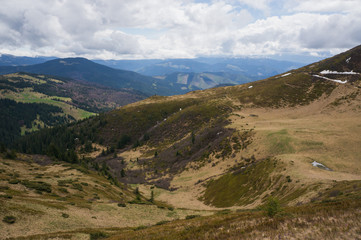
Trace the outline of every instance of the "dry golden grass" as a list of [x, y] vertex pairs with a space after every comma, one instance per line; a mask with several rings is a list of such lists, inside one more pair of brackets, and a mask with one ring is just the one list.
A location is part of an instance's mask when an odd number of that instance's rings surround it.
[[[85, 173], [74, 166], [66, 164], [53, 164], [42, 166], [32, 162], [32, 156], [24, 155], [17, 155], [23, 161], [0, 159], [0, 217], [1, 221], [5, 216], [16, 216], [16, 221], [13, 225], [0, 221], [0, 240], [12, 237], [23, 237], [28, 238], [39, 234], [47, 236], [57, 232], [72, 231], [71, 237], [78, 236], [80, 229], [87, 229], [132, 227], [153, 225], [158, 222], [184, 218], [188, 215], [195, 214], [207, 214], [203, 212], [189, 210], [160, 208], [155, 205], [149, 205], [129, 204], [128, 201], [133, 200], [134, 196], [131, 189], [121, 189], [113, 185], [103, 177], [94, 172]], [[9, 184], [10, 179], [39, 181], [51, 184], [52, 193], [40, 193], [24, 186], [21, 182], [17, 184]], [[119, 202], [126, 203], [126, 207], [118, 207]], [[11, 196], [11, 199], [4, 196]]]
[[360, 203], [354, 200], [336, 203], [322, 203], [290, 208], [286, 208], [279, 214], [272, 218], [266, 217], [262, 211], [247, 211], [235, 213], [229, 213], [225, 212], [212, 216], [171, 222], [164, 225], [158, 226], [136, 231], [128, 229], [121, 230], [118, 234], [107, 239], [111, 240], [132, 239], [170, 239], [174, 240], [187, 239], [289, 239], [359, 239], [360, 235], [361, 217]]
[[[275, 157], [284, 163], [284, 169], [278, 169], [282, 175], [291, 177], [292, 181], [289, 185], [293, 188], [307, 188], [307, 192], [305, 192], [296, 199], [291, 201], [291, 206], [300, 202], [309, 202], [312, 197], [316, 196], [318, 192], [331, 186], [336, 181], [351, 180], [361, 180], [361, 164], [360, 160], [361, 150], [360, 145], [361, 125], [358, 121], [361, 117], [361, 98], [359, 94], [352, 101], [346, 99], [335, 107], [334, 103], [343, 96], [349, 96], [360, 91], [352, 85], [337, 84], [335, 90], [328, 96], [324, 95], [319, 99], [308, 105], [302, 106], [278, 108], [259, 108], [241, 106], [240, 110], [235, 109], [230, 117], [231, 123], [228, 127], [236, 129], [240, 131], [251, 130], [255, 133], [252, 144], [246, 149], [233, 154], [225, 159], [217, 159], [213, 156], [210, 157], [210, 162], [198, 169], [192, 169], [193, 162], [189, 164], [186, 171], [174, 176], [170, 186], [178, 190], [170, 191], [155, 189], [157, 199], [167, 202], [176, 207], [211, 210], [216, 208], [204, 204], [199, 198], [205, 190], [205, 183], [211, 179], [216, 179], [238, 163], [242, 163], [242, 158], [248, 158], [253, 155], [257, 160], [269, 157]], [[154, 97], [135, 104], [146, 104], [154, 102], [165, 102], [171, 99], [188, 98], [200, 98], [217, 94], [218, 89], [212, 89], [205, 91], [196, 91], [182, 96], [164, 97]], [[223, 88], [226, 94], [219, 100], [231, 102], [236, 106], [240, 104], [232, 95], [227, 95], [227, 91], [235, 88], [246, 89], [249, 84], [240, 86]], [[243, 206], [235, 206], [235, 208], [253, 208], [262, 203], [261, 199], [271, 192], [269, 191], [259, 196], [258, 200], [249, 205]], [[332, 171], [328, 171], [312, 166], [314, 160], [332, 169]], [[121, 154], [127, 159], [136, 156], [130, 151]], [[144, 186], [145, 193], [150, 194], [149, 187]], [[140, 157], [142, 152], [137, 152], [136, 157]]]

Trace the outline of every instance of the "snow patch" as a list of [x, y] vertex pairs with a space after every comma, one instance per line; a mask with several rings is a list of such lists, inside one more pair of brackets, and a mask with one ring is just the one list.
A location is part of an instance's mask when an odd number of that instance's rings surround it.
[[157, 66], [168, 67], [178, 69], [185, 69], [189, 70], [191, 68], [185, 65], [180, 65], [174, 64], [171, 62], [165, 62], [167, 63], [162, 63], [156, 64]]
[[346, 59], [346, 63], [349, 63], [351, 59], [351, 57], [350, 57]]
[[233, 70], [240, 71], [244, 71], [242, 69], [237, 66], [229, 64], [228, 65], [227, 63], [226, 68]]
[[326, 170], [330, 171], [332, 170], [328, 168], [324, 165], [315, 161], [313, 161], [312, 164], [315, 168], [316, 167]]
[[322, 76], [316, 75], [312, 75], [315, 77], [321, 78], [327, 80], [343, 84], [347, 83], [347, 80], [343, 81], [342, 80], [332, 79]]
[[291, 73], [287, 73], [282, 75], [280, 76], [283, 77], [293, 74]]
[[354, 73], [352, 69], [351, 72], [341, 72], [326, 70], [324, 70], [319, 73], [321, 74], [335, 74], [350, 75], [355, 75], [360, 73], [355, 72]]
[[249, 88], [253, 88], [253, 86], [249, 86], [248, 88], [251, 89]]

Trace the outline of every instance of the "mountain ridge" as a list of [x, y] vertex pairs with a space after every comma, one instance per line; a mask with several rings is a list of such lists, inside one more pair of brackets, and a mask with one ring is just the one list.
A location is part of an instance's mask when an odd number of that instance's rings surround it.
[[137, 73], [129, 71], [115, 69], [99, 64], [93, 62], [84, 58], [66, 58], [64, 59], [56, 59], [48, 61], [44, 63], [34, 65], [26, 66], [7, 67], [1, 66], [0, 71], [1, 74], [6, 74], [18, 72], [26, 72], [72, 78], [76, 80], [81, 80], [96, 83], [110, 87], [123, 88], [131, 88], [145, 93], [149, 95], [159, 94], [164, 95], [184, 93], [184, 91], [178, 88], [173, 88], [165, 83], [154, 78], [143, 76]]

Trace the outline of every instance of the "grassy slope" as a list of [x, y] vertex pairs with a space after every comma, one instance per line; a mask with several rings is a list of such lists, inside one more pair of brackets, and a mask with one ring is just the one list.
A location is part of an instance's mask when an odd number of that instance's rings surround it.
[[[196, 214], [208, 214], [203, 212], [177, 209], [171, 210], [165, 208], [159, 203], [152, 205], [130, 204], [127, 202], [135, 199], [134, 191], [121, 184], [120, 188], [113, 185], [102, 176], [94, 172], [75, 165], [53, 163], [47, 158], [39, 156], [18, 155], [18, 160], [9, 160], [0, 158], [0, 216], [1, 220], [6, 216], [16, 216], [16, 223], [10, 224], [0, 221], [1, 234], [0, 239], [11, 237], [21, 237], [39, 239], [41, 235], [46, 239], [58, 232], [72, 232], [67, 234], [76, 238], [79, 233], [88, 236], [93, 232], [105, 231], [110, 228], [147, 226], [162, 221], [166, 221], [183, 218], [187, 215]], [[33, 189], [34, 182], [41, 182], [39, 186], [46, 186], [41, 190]], [[126, 207], [119, 207], [117, 203], [125, 203]]]
[[[317, 193], [332, 185], [332, 181], [357, 180], [361, 178], [358, 157], [361, 153], [358, 149], [360, 129], [357, 123], [360, 116], [359, 76], [337, 76], [352, 83], [344, 85], [312, 77], [322, 71], [325, 63], [321, 63], [292, 71], [286, 76], [279, 75], [268, 79], [239, 86], [220, 88], [193, 92], [185, 95], [165, 98], [152, 98], [126, 107], [123, 111], [138, 115], [131, 120], [132, 124], [137, 124], [139, 120], [177, 102], [176, 111], [178, 106], [186, 106], [182, 111], [169, 112], [165, 121], [156, 127], [162, 141], [156, 141], [158, 134], [150, 134], [150, 139], [133, 158], [143, 159], [141, 165], [156, 161], [165, 164], [166, 160], [162, 159], [163, 153], [174, 149], [173, 155], [185, 153], [179, 147], [183, 140], [190, 142], [190, 132], [194, 131], [197, 138], [203, 130], [211, 131], [211, 123], [218, 116], [228, 116], [231, 123], [228, 127], [235, 130], [240, 135], [248, 131], [253, 131], [253, 138], [247, 140], [253, 143], [246, 148], [237, 149], [237, 141], [233, 140], [234, 135], [226, 137], [223, 141], [229, 141], [229, 145], [223, 145], [223, 150], [232, 145], [227, 155], [222, 157], [221, 151], [214, 149], [208, 152], [204, 161], [193, 161], [187, 164], [185, 170], [171, 175], [170, 187], [178, 190], [170, 192], [160, 191], [158, 197], [179, 206], [208, 209], [200, 202], [196, 203], [198, 198], [208, 204], [219, 207], [229, 207], [233, 206], [252, 207], [262, 204], [269, 195], [277, 196], [282, 202], [292, 204], [309, 202]], [[221, 112], [217, 115], [211, 115], [211, 120], [194, 127], [195, 117], [187, 124], [186, 116], [193, 106], [203, 115], [202, 110], [205, 102], [215, 102], [215, 109], [227, 106], [231, 111], [226, 111], [227, 115]], [[119, 128], [125, 119], [117, 115], [120, 111], [111, 114], [107, 117], [108, 123], [101, 132], [111, 139], [113, 135], [108, 129], [118, 133], [123, 131]], [[322, 163], [334, 171], [330, 172], [312, 166], [313, 160]], [[277, 159], [279, 166], [273, 169], [266, 166], [265, 159]], [[337, 66], [344, 62], [349, 53], [336, 57]], [[145, 120], [150, 126], [144, 126], [143, 133], [156, 124]], [[127, 150], [120, 155], [127, 158], [133, 150]], [[172, 130], [177, 133], [186, 130], [187, 135], [179, 135], [171, 134]], [[246, 175], [238, 173], [241, 168], [246, 168]], [[192, 158], [192, 145], [190, 145], [188, 158]], [[151, 155], [158, 152], [158, 160]], [[326, 69], [333, 70], [329, 63]], [[186, 107], [187, 100], [191, 105]], [[205, 110], [205, 113], [213, 111]], [[173, 156], [168, 154], [168, 158]]]
[[[6, 98], [20, 102], [29, 103], [43, 103], [52, 105], [57, 106], [63, 109], [64, 113], [70, 115], [78, 120], [89, 117], [94, 115], [94, 113], [83, 110], [84, 109], [77, 108], [69, 104], [72, 100], [71, 98], [51, 95], [48, 95], [35, 91], [34, 88], [28, 87], [19, 87], [16, 91], [10, 90], [5, 88], [0, 91], [0, 98]], [[61, 80], [45, 77], [40, 75], [38, 76], [27, 75], [27, 74], [16, 73], [3, 76], [4, 79], [9, 82], [21, 84], [21, 83], [41, 85], [42, 84], [65, 84]], [[2, 87], [8, 85], [4, 82], [5, 85], [1, 86]]]
[[43, 103], [52, 105], [57, 106], [63, 109], [64, 113], [72, 116], [76, 119], [78, 120], [92, 116], [96, 114], [80, 109], [68, 104], [68, 102], [71, 102], [71, 99], [67, 98], [64, 98], [56, 96], [48, 96], [44, 94], [32, 91], [34, 90], [29, 88], [26, 89], [25, 89], [21, 92], [9, 92], [3, 93], [1, 94], [3, 98], [7, 98], [18, 102], [29, 103]]
[[[323, 70], [358, 71], [357, 56], [352, 55], [351, 63], [357, 68], [349, 69], [344, 63], [351, 53], [338, 55], [334, 69], [329, 60], [293, 71], [287, 76], [280, 75], [268, 79], [234, 87], [227, 87], [194, 92], [182, 96], [166, 97], [153, 97], [82, 123], [84, 129], [94, 128], [98, 135], [96, 140], [107, 146], [115, 145], [122, 134], [131, 134], [133, 142], [125, 148], [116, 150], [117, 157], [122, 157], [125, 163], [126, 177], [120, 180], [141, 184], [140, 188], [149, 197], [152, 188], [147, 184], [156, 185], [158, 181], [167, 181], [170, 191], [154, 188], [156, 200], [164, 200], [177, 207], [212, 210], [218, 207], [228, 207], [232, 209], [253, 209], [264, 204], [269, 196], [276, 196], [292, 215], [282, 217], [278, 223], [251, 212], [234, 215], [236, 221], [228, 221], [225, 217], [196, 220], [190, 224], [186, 222], [174, 222], [168, 226], [180, 226], [177, 230], [170, 233], [167, 225], [137, 232], [127, 229], [122, 231], [125, 238], [159, 238], [186, 239], [190, 237], [205, 238], [236, 238], [243, 227], [246, 238], [260, 238], [264, 232], [271, 238], [276, 238], [275, 229], [284, 229], [288, 237], [303, 238], [297, 232], [306, 232], [310, 237], [334, 233], [342, 239], [348, 235], [346, 227], [350, 226], [350, 237], [358, 235], [359, 220], [352, 224], [346, 221], [359, 218], [359, 201], [361, 173], [360, 164], [360, 143], [361, 126], [359, 122], [361, 112], [360, 75], [345, 75], [336, 77], [350, 82], [344, 85], [312, 76]], [[106, 162], [113, 167], [118, 158], [107, 156], [98, 158], [94, 161]], [[143, 145], [135, 149], [131, 147], [135, 140], [142, 141], [146, 132], [150, 138], [143, 141]], [[328, 171], [312, 166], [314, 160], [332, 169]], [[245, 226], [236, 226], [246, 216], [252, 216]], [[321, 220], [321, 225], [314, 227], [307, 223]], [[327, 204], [335, 198], [341, 197], [335, 204]], [[320, 211], [320, 218], [313, 213], [314, 208]], [[116, 175], [119, 170], [115, 167], [112, 172]], [[316, 201], [324, 201], [316, 205], [312, 205]], [[142, 174], [143, 180], [135, 179]], [[340, 222], [331, 220], [339, 217]], [[349, 224], [341, 225], [342, 220]]]
[[167, 224], [136, 231], [125, 229], [107, 239], [111, 240], [134, 239], [170, 239], [174, 240], [187, 239], [326, 239], [358, 239], [360, 232], [360, 202], [354, 201], [342, 201], [330, 203], [325, 202], [321, 203], [316, 203], [305, 206], [289, 208], [284, 208], [282, 213], [273, 218], [266, 217], [262, 211], [223, 212], [216, 215], [188, 220], [175, 221]]
[[[341, 76], [352, 81], [344, 85], [313, 77], [315, 67], [309, 66], [291, 72], [286, 76], [280, 75], [264, 80], [238, 86], [196, 91], [182, 96], [164, 97], [153, 97], [108, 113], [81, 124], [83, 131], [91, 130], [96, 134], [93, 141], [109, 147], [116, 146], [122, 135], [130, 135], [133, 141], [124, 149], [116, 150], [117, 156], [125, 161], [121, 164], [111, 155], [94, 160], [107, 163], [116, 177], [127, 183], [146, 183], [174, 191], [159, 191], [158, 198], [169, 202], [175, 206], [208, 209], [214, 207], [233, 207], [251, 208], [263, 203], [268, 195], [275, 195], [282, 201], [293, 205], [299, 202], [307, 202], [320, 191], [332, 185], [332, 181], [360, 179], [359, 156], [361, 150], [358, 150], [360, 129], [357, 123], [360, 116], [360, 96], [358, 88], [360, 81], [353, 76]], [[271, 171], [263, 166], [265, 159], [277, 159], [279, 166]], [[312, 161], [320, 162], [334, 171], [330, 172], [311, 166]], [[241, 175], [236, 172], [245, 167], [248, 173], [256, 169], [256, 174]], [[131, 147], [137, 140], [142, 144], [136, 150]], [[217, 190], [231, 182], [235, 182], [223, 190], [229, 193]], [[120, 169], [125, 169], [126, 177], [121, 178]], [[149, 186], [143, 188], [149, 193]], [[251, 196], [242, 194], [251, 192]], [[194, 143], [192, 139], [192, 131], [194, 136]]]

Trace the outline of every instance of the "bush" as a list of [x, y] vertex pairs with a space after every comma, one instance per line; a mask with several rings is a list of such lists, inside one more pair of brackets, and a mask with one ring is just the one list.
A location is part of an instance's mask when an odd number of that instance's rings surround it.
[[21, 181], [18, 179], [11, 179], [7, 182], [9, 182], [9, 184], [17, 184]]
[[3, 218], [3, 222], [10, 224], [12, 224], [16, 222], [16, 217], [12, 216], [6, 216]]
[[200, 215], [187, 215], [185, 219], [192, 219], [198, 217], [200, 217]]
[[5, 157], [5, 158], [10, 159], [16, 159], [17, 156], [15, 151], [13, 150], [9, 151], [7, 151]]
[[154, 225], [162, 225], [170, 222], [171, 221], [164, 220], [159, 222], [158, 222]]
[[67, 187], [68, 185], [66, 184], [70, 184], [74, 181], [72, 179], [69, 179], [65, 180], [58, 180], [58, 186], [63, 186]]
[[147, 226], [142, 225], [137, 227], [133, 230], [135, 231], [142, 230], [148, 228]]
[[90, 233], [90, 240], [94, 240], [103, 239], [108, 237], [108, 235], [102, 232], [93, 232], [95, 233]]
[[52, 191], [51, 186], [50, 184], [44, 182], [38, 181], [33, 181], [23, 180], [25, 181], [21, 181], [21, 185], [22, 184], [26, 187], [32, 189], [34, 189], [40, 192], [46, 192], [50, 193]]
[[124, 203], [118, 203], [118, 205], [117, 203], [118, 207], [126, 207], [126, 204]]
[[265, 209], [267, 216], [272, 217], [273, 217], [281, 211], [280, 205], [278, 200], [274, 198], [270, 197], [267, 202], [265, 208]]
[[78, 190], [79, 191], [83, 191], [83, 188], [81, 184], [77, 183], [72, 183], [72, 188]]
[[12, 197], [14, 196], [6, 194], [4, 195], [0, 195], [0, 197], [10, 199], [14, 198]]
[[62, 188], [62, 187], [58, 189], [60, 192], [65, 193], [69, 193], [67, 189], [66, 188]]
[[69, 215], [65, 213], [62, 213], [62, 217], [65, 218], [69, 218]]

